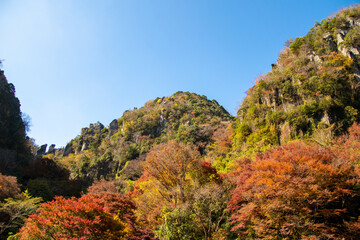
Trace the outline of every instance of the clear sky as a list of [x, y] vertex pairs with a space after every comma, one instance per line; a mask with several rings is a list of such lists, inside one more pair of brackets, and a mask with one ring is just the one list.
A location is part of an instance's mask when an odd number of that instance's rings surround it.
[[86, 0], [0, 0], [0, 59], [5, 59], [3, 66], [7, 79], [15, 85], [17, 97], [21, 100], [21, 110], [32, 118], [32, 124], [29, 136], [35, 138], [37, 144], [54, 143], [59, 147], [65, 144], [80, 133], [81, 128], [98, 121], [107, 126], [113, 119], [121, 117], [123, 112], [134, 107], [140, 107], [147, 101], [156, 97], [169, 96], [178, 91], [190, 91], [215, 99], [234, 116], [248, 88], [252, 86], [256, 77], [269, 71], [272, 63], [276, 62], [279, 53], [288, 39], [305, 35], [315, 23], [345, 7], [358, 1], [324, 0], [251, 1], [229, 0]]

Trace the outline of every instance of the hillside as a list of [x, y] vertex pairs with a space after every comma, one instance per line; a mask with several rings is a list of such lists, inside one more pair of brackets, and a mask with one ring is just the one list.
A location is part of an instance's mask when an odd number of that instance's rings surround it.
[[56, 160], [71, 170], [71, 174], [73, 178], [83, 178], [91, 181], [101, 177], [110, 178], [121, 177], [134, 180], [140, 177], [143, 172], [139, 163], [145, 159], [145, 154], [154, 146], [161, 143], [165, 143], [172, 139], [187, 143], [194, 143], [204, 156], [208, 150], [208, 146], [212, 141], [212, 135], [219, 128], [223, 128], [227, 126], [233, 118], [227, 111], [214, 100], [210, 101], [206, 97], [187, 92], [178, 92], [169, 97], [158, 98], [148, 101], [142, 108], [125, 111], [122, 117], [111, 122], [108, 128], [104, 127], [101, 123], [92, 124], [87, 128], [83, 128], [80, 135], [69, 142], [63, 151], [58, 151], [55, 154]]
[[289, 41], [270, 72], [258, 78], [254, 87], [248, 90], [247, 95], [238, 111], [233, 127], [234, 131], [233, 140], [236, 151], [243, 151], [247, 154], [261, 152], [294, 139], [307, 139], [324, 145], [335, 135], [344, 134], [354, 121], [359, 121], [360, 99], [360, 16], [358, 7], [353, 7], [340, 12], [335, 16], [324, 20], [314, 26], [306, 36], [297, 38]]

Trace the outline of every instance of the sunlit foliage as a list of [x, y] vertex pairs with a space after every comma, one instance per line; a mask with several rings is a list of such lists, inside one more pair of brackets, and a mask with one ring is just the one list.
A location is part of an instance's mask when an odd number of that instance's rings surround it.
[[355, 47], [360, 38], [358, 25], [360, 9], [358, 5], [340, 12], [335, 17], [326, 19], [315, 25], [306, 36], [291, 40], [285, 49], [281, 52], [278, 60], [270, 72], [258, 78], [255, 85], [247, 91], [247, 95], [238, 111], [236, 119], [233, 125], [233, 142], [235, 149], [241, 149], [241, 155], [250, 157], [258, 153], [266, 151], [276, 146], [295, 139], [308, 139], [322, 145], [330, 144], [329, 140], [335, 135], [342, 135], [356, 121], [360, 120], [359, 56], [359, 48]]
[[186, 201], [185, 188], [188, 182], [188, 175], [196, 166], [200, 155], [193, 145], [185, 145], [174, 140], [173, 140], [166, 144], [161, 144], [153, 148], [147, 156], [146, 160], [145, 169], [151, 177], [155, 178], [168, 193], [170, 198], [175, 200], [175, 204], [180, 201], [183, 203]]
[[[158, 98], [148, 102], [142, 108], [125, 111], [122, 117], [118, 119], [116, 123], [117, 129], [113, 129], [111, 137], [109, 134], [109, 129], [104, 127], [101, 123], [92, 124], [87, 128], [83, 128], [80, 136], [74, 139], [68, 144], [71, 149], [71, 153], [65, 157], [57, 156], [58, 161], [69, 169], [71, 173], [71, 177], [84, 179], [88, 181], [96, 179], [120, 177], [124, 179], [122, 171], [126, 167], [128, 162], [141, 160], [148, 153], [152, 147], [175, 139], [180, 142], [195, 144], [201, 154], [205, 154], [207, 150], [207, 146], [213, 141], [212, 136], [222, 122], [231, 120], [232, 116], [221, 106], [214, 100], [210, 101], [206, 97], [187, 92], [178, 92], [169, 97]], [[133, 176], [127, 175], [125, 180], [130, 179], [135, 180], [139, 178], [142, 173], [134, 172]]]
[[133, 221], [133, 211], [135, 207], [132, 201], [125, 197], [118, 194], [113, 194], [112, 193], [99, 195], [85, 195], [78, 199], [74, 198], [66, 199], [57, 196], [53, 201], [42, 204], [36, 214], [31, 215], [26, 221], [24, 226], [17, 235], [18, 239], [118, 239], [124, 238], [132, 234], [127, 221]]
[[41, 198], [35, 198], [30, 196], [27, 191], [26, 191], [19, 195], [15, 198], [6, 198], [4, 201], [0, 202], [0, 239], [6, 239], [9, 233], [14, 233], [18, 231], [23, 225], [26, 218], [31, 214], [33, 214], [42, 200]]
[[360, 229], [351, 227], [359, 217], [359, 196], [360, 192], [357, 187], [359, 183], [358, 169], [350, 161], [339, 157], [333, 151], [316, 146], [308, 146], [299, 142], [293, 142], [257, 157], [256, 161], [245, 160], [239, 163], [236, 179], [237, 186], [232, 194], [229, 209], [232, 213], [231, 221], [234, 225], [233, 230], [243, 234], [244, 238], [255, 238], [284, 239], [288, 238], [297, 239], [304, 238], [321, 239], [336, 238], [354, 239], [359, 237]]

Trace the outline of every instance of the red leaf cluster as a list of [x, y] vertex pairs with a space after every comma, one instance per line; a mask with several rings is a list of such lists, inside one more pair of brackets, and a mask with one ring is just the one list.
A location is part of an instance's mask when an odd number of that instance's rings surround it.
[[4, 200], [4, 199], [9, 197], [13, 197], [19, 194], [20, 194], [20, 190], [19, 185], [17, 182], [17, 178], [13, 176], [9, 176], [3, 175], [0, 172], [0, 201]]
[[129, 226], [135, 222], [133, 211], [135, 207], [134, 203], [128, 198], [119, 194], [112, 193], [104, 194], [91, 194], [85, 195], [80, 198], [74, 198], [66, 199], [62, 197], [56, 197], [53, 201], [42, 204], [37, 213], [30, 216], [26, 221], [25, 225], [20, 230], [18, 235], [20, 239], [85, 239], [121, 239], [131, 235], [131, 230]]
[[231, 221], [234, 225], [233, 230], [249, 237], [259, 238], [271, 236], [283, 239], [291, 237], [296, 239], [298, 238], [313, 237], [317, 239], [339, 238], [352, 239], [360, 237], [360, 229], [353, 224], [360, 214], [359, 191], [355, 187], [359, 182], [359, 177], [356, 172], [357, 167], [338, 155], [335, 151], [315, 146], [309, 146], [299, 142], [293, 142], [257, 157], [256, 161], [245, 160], [238, 165], [238, 170], [235, 178], [236, 186], [229, 204], [229, 209], [232, 214]]

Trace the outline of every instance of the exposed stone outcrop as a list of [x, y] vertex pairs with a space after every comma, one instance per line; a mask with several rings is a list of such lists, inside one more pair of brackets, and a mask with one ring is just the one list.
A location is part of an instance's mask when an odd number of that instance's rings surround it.
[[89, 128], [92, 129], [94, 129], [96, 131], [101, 131], [104, 127], [104, 125], [102, 123], [98, 122], [94, 124], [90, 124]]
[[345, 46], [344, 41], [344, 39], [348, 33], [348, 31], [343, 30], [339, 30], [337, 34], [336, 34], [338, 46], [337, 44], [337, 50], [347, 57], [354, 59], [359, 55], [359, 50], [356, 48], [352, 46]]
[[[345, 43], [345, 39], [348, 33], [354, 29], [360, 27], [360, 19], [347, 18], [346, 21], [347, 21], [341, 29], [336, 29], [334, 33], [328, 32], [323, 35], [323, 38], [327, 43], [330, 48], [332, 52], [340, 52], [345, 56], [355, 60], [354, 63], [355, 76], [360, 80], [360, 66], [356, 63], [360, 58], [360, 49], [354, 46], [347, 46]], [[317, 62], [315, 63], [321, 64], [323, 61], [320, 56], [313, 51], [307, 53], [307, 57], [312, 61]]]
[[43, 144], [45, 145], [41, 145], [39, 150], [36, 152], [36, 156], [38, 157], [44, 155], [46, 153], [47, 145], [48, 144]]
[[332, 51], [337, 51], [337, 45], [334, 40], [332, 35], [330, 34], [332, 33], [327, 32], [329, 33], [326, 33], [323, 37], [323, 39], [327, 42], [329, 46]]
[[330, 117], [329, 116], [327, 112], [326, 111], [320, 122], [325, 123], [328, 125], [332, 124], [331, 123]]
[[117, 132], [119, 127], [117, 119], [115, 119], [110, 123], [109, 128], [109, 138]]
[[355, 46], [347, 46], [345, 43], [345, 39], [348, 33], [355, 28], [359, 28], [360, 26], [360, 21], [359, 19], [347, 18], [347, 28], [338, 29], [336, 32], [337, 50], [344, 55], [354, 60], [354, 65], [355, 75], [360, 81], [360, 67], [357, 63], [357, 59], [358, 61], [360, 57], [360, 49], [359, 49]]
[[105, 128], [103, 124], [99, 122], [98, 122], [94, 124], [90, 124], [89, 127], [85, 127], [81, 129], [81, 134], [76, 139], [76, 141], [73, 141], [69, 143], [68, 144], [65, 148], [63, 156], [69, 155], [67, 154], [71, 153], [75, 153], [75, 154], [88, 150], [90, 146], [90, 143], [98, 141], [98, 140], [103, 133], [107, 132], [102, 130]]
[[84, 141], [81, 148], [81, 152], [82, 152], [86, 150], [88, 150], [89, 145], [88, 142]]
[[88, 134], [89, 128], [87, 127], [83, 128], [81, 130], [81, 135], [85, 135]]
[[55, 144], [51, 144], [48, 150], [47, 154], [55, 154], [56, 149], [55, 148], [56, 145]]
[[168, 121], [164, 116], [163, 112], [161, 112], [159, 122], [159, 126], [156, 130], [156, 134], [157, 136], [161, 135], [162, 131], [166, 128], [166, 124]]
[[71, 144], [68, 143], [65, 148], [63, 154], [63, 156], [68, 156], [72, 151], [72, 149]]
[[316, 62], [314, 63], [320, 64], [322, 63], [322, 59], [313, 51], [310, 51], [307, 55], [307, 56], [310, 60], [311, 61]]

